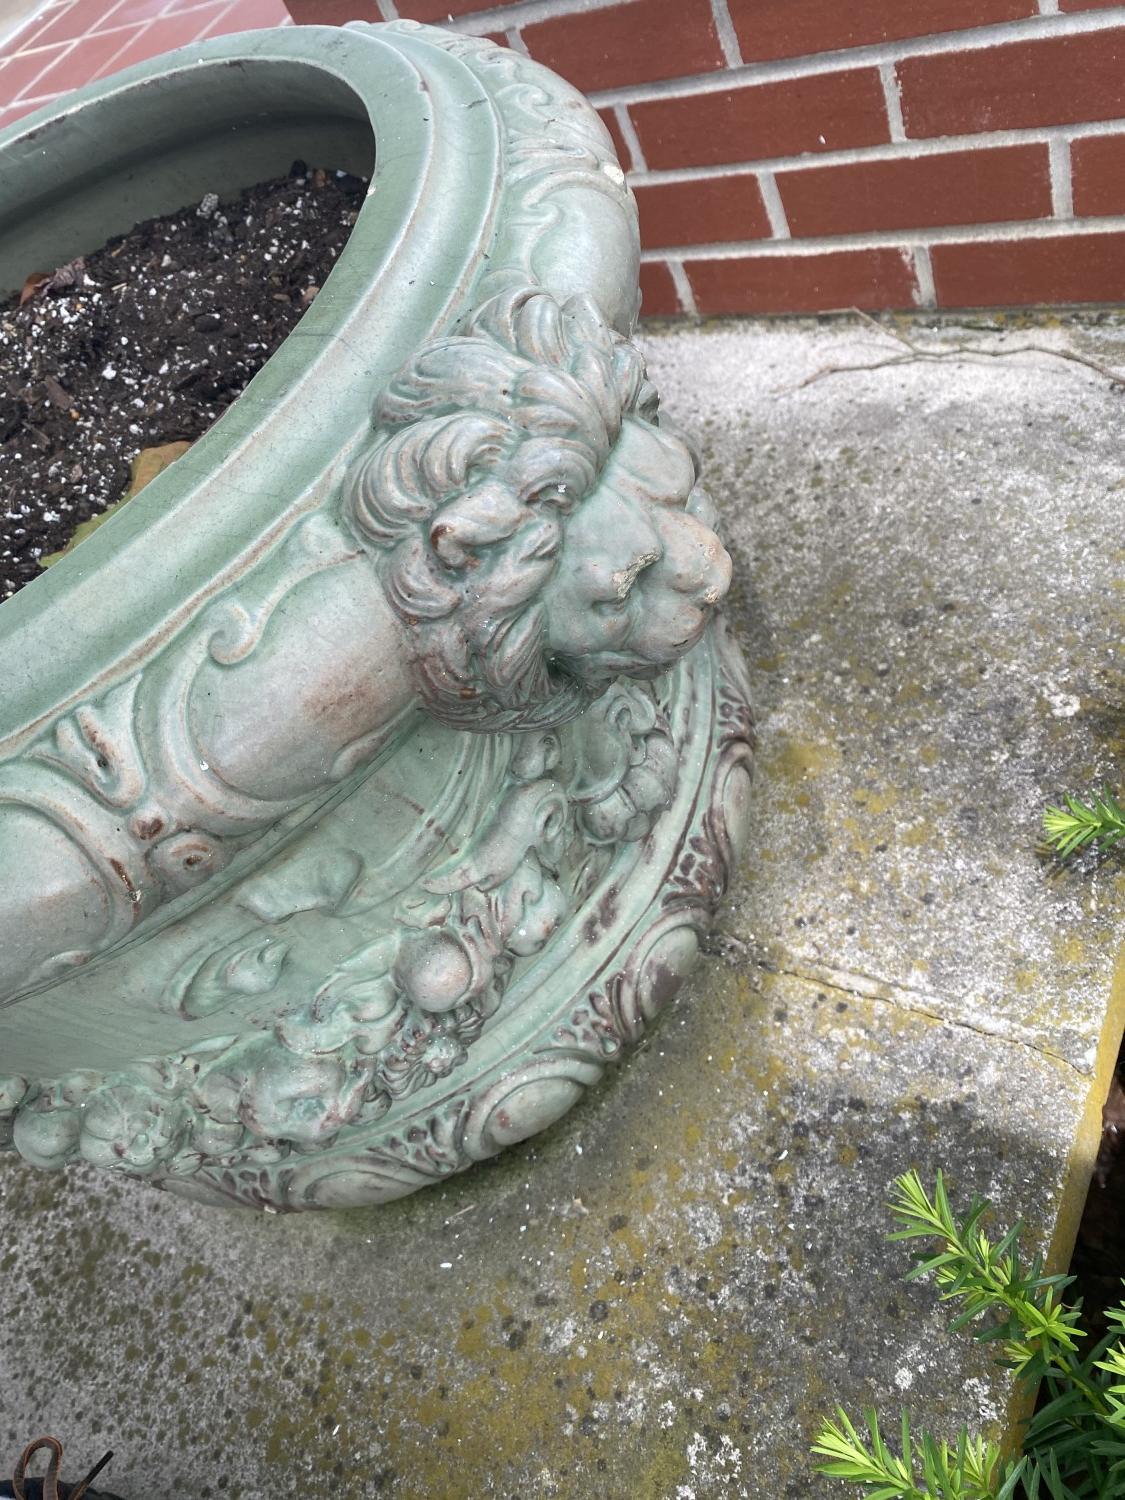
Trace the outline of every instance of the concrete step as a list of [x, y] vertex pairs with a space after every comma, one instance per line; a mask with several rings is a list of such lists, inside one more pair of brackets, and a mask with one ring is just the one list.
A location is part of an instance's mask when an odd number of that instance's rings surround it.
[[[821, 1414], [874, 1402], [893, 1423], [900, 1403], [948, 1434], [961, 1419], [999, 1431], [1009, 1420], [1010, 1389], [964, 1335], [948, 1339], [931, 1288], [901, 1285], [908, 1253], [886, 1243], [885, 1199], [897, 1173], [945, 1168], [959, 1197], [981, 1191], [1065, 1267], [1097, 1144], [1100, 1111], [1125, 1017], [1125, 983], [1116, 978], [1123, 877], [1116, 865], [1053, 877], [1036, 855], [1041, 806], [1064, 789], [1121, 782], [1125, 743], [1122, 697], [1122, 397], [1101, 374], [1050, 355], [992, 356], [1029, 342], [1125, 368], [1125, 328], [1091, 317], [1051, 326], [909, 328], [918, 354], [862, 322], [722, 325], [652, 330], [648, 354], [669, 415], [697, 434], [738, 567], [732, 615], [753, 672], [762, 741], [753, 844], [703, 969], [636, 1058], [548, 1134], [441, 1188], [381, 1210], [281, 1219], [205, 1210], [78, 1170], [53, 1178], [0, 1164], [0, 1449], [12, 1455], [40, 1430], [59, 1433], [77, 1464], [116, 1448], [105, 1482], [121, 1494], [312, 1495], [794, 1500], [843, 1492], [812, 1476], [806, 1451]], [[984, 350], [976, 359], [933, 358], [960, 340]], [[821, 372], [855, 363], [885, 366], [852, 374]]]

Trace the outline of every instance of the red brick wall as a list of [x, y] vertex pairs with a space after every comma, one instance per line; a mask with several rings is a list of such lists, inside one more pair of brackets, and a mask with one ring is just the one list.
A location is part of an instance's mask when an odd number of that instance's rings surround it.
[[414, 18], [492, 37], [536, 57], [589, 93], [613, 135], [641, 208], [645, 310], [651, 313], [811, 312], [843, 308], [944, 308], [1125, 301], [1125, 5], [1098, 0], [525, 0], [501, 5], [492, 0], [54, 0], [0, 47], [0, 124], [91, 78], [203, 35], [277, 23], [284, 2], [299, 23]]
[[270, 26], [291, 24], [283, 0], [45, 0], [39, 4], [28, 3], [17, 25], [5, 29], [6, 16], [0, 14], [0, 129], [34, 110], [79, 87], [147, 59], [207, 37]]
[[842, 308], [944, 308], [1125, 301], [1125, 5], [1098, 0], [520, 0], [286, 0], [299, 22], [342, 13], [369, 19], [403, 16], [490, 35], [543, 61], [590, 95], [611, 130], [640, 203], [646, 312], [809, 312]]

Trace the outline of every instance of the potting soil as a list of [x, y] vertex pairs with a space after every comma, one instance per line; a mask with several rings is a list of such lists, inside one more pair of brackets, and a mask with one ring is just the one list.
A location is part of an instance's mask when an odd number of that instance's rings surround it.
[[296, 325], [325, 281], [357, 218], [368, 184], [353, 175], [295, 164], [289, 175], [248, 188], [232, 201], [221, 203], [214, 193], [174, 213], [143, 222], [90, 255], [58, 267], [28, 267], [24, 287], [0, 305], [0, 603], [42, 573], [42, 559], [64, 548], [79, 525], [125, 497], [132, 462], [146, 449], [193, 441], [217, 420]]

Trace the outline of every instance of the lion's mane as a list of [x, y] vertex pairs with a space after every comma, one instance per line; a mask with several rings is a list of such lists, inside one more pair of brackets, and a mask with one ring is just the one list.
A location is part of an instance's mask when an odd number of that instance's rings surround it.
[[561, 304], [543, 289], [527, 286], [500, 293], [481, 306], [461, 332], [426, 344], [408, 361], [376, 403], [374, 442], [356, 470], [346, 501], [349, 521], [361, 538], [378, 550], [384, 587], [392, 608], [414, 634], [417, 681], [427, 709], [442, 722], [469, 729], [517, 729], [561, 723], [582, 711], [595, 693], [550, 657], [541, 592], [562, 558], [567, 517], [596, 485], [628, 415], [654, 422], [657, 402], [638, 351], [608, 324], [591, 298], [578, 295]]

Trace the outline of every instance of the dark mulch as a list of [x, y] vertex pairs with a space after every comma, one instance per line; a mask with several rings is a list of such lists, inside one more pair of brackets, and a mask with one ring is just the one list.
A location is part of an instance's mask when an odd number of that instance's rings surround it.
[[83, 260], [61, 268], [27, 267], [30, 295], [0, 303], [0, 603], [40, 573], [39, 557], [63, 548], [77, 526], [124, 496], [132, 461], [141, 450], [199, 437], [224, 411], [294, 327], [341, 252], [363, 201], [367, 184], [354, 176], [295, 165], [289, 176], [251, 187], [230, 203], [217, 204], [213, 195], [174, 214], [146, 221]]
[[[49, 1486], [45, 1486], [44, 1481], [37, 1477], [24, 1480], [24, 1494], [27, 1500], [50, 1500], [51, 1492]], [[120, 1498], [105, 1491], [86, 1488], [80, 1492], [81, 1500], [120, 1500]], [[57, 1487], [58, 1500], [67, 1500], [78, 1487], [59, 1480]], [[0, 1500], [14, 1500], [16, 1492], [12, 1485], [6, 1482], [0, 1484]]]
[[1123, 1050], [1103, 1113], [1103, 1131], [1101, 1145], [1080, 1226], [1070, 1268], [1077, 1281], [1066, 1293], [1067, 1300], [1083, 1298], [1083, 1323], [1093, 1341], [1103, 1337], [1107, 1329], [1106, 1310], [1125, 1301], [1125, 1109], [1125, 1054]]

